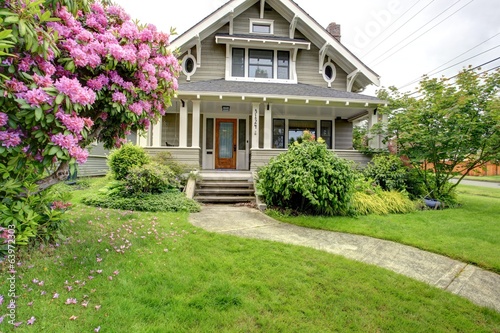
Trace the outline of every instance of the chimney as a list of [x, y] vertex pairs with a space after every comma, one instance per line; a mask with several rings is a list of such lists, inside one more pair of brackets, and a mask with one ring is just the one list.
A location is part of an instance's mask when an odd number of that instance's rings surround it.
[[340, 24], [336, 24], [335, 22], [331, 22], [326, 29], [334, 38], [340, 42], [341, 42], [341, 28]]

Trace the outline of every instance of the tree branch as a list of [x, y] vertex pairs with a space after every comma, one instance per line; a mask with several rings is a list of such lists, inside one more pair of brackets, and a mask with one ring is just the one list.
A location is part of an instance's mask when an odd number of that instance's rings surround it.
[[69, 162], [65, 161], [63, 161], [59, 166], [56, 171], [47, 177], [44, 178], [36, 182], [37, 186], [38, 184], [38, 189], [37, 193], [38, 193], [58, 183], [67, 179], [69, 175]]

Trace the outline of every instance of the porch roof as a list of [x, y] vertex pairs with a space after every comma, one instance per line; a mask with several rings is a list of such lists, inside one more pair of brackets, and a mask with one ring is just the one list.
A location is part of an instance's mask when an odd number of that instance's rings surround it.
[[180, 83], [177, 95], [178, 97], [191, 96], [195, 96], [199, 99], [203, 97], [229, 98], [233, 97], [245, 100], [245, 99], [262, 101], [271, 100], [280, 100], [286, 102], [294, 100], [310, 102], [323, 102], [342, 103], [348, 106], [350, 102], [358, 104], [373, 105], [387, 104], [387, 102], [371, 96], [345, 91], [341, 91], [329, 88], [298, 83], [292, 84], [257, 82], [229, 81], [221, 79], [205, 81]]

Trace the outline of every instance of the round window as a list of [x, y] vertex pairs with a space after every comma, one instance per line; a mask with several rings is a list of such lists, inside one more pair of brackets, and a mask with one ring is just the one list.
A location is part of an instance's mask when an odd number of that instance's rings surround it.
[[195, 73], [196, 69], [196, 60], [193, 55], [189, 54], [183, 58], [182, 63], [183, 64], [182, 69], [184, 74], [189, 77]]
[[323, 76], [324, 80], [328, 83], [332, 83], [335, 80], [336, 76], [336, 70], [335, 65], [331, 62], [327, 62], [323, 67]]

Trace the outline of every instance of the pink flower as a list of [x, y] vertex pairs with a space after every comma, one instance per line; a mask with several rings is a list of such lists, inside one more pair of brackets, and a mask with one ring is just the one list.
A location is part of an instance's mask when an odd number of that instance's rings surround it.
[[80, 134], [83, 129], [85, 125], [85, 122], [83, 118], [78, 117], [75, 113], [71, 116], [66, 114], [59, 110], [56, 114], [56, 118], [60, 120], [66, 127], [69, 130], [75, 134]]
[[35, 73], [33, 76], [33, 78], [36, 84], [41, 87], [48, 87], [52, 86], [52, 78], [51, 80], [50, 76], [42, 76]]
[[71, 157], [75, 158], [77, 163], [80, 164], [82, 164], [86, 162], [89, 154], [87, 150], [82, 148], [78, 146], [74, 146], [69, 149], [69, 153]]
[[76, 298], [68, 298], [65, 303], [67, 305], [73, 304], [77, 304], [77, 302]]
[[129, 110], [135, 114], [139, 116], [142, 114], [143, 109], [140, 103], [137, 102], [130, 105], [129, 106]]
[[51, 137], [51, 142], [63, 148], [69, 149], [74, 146], [78, 144], [78, 140], [72, 135], [68, 134], [69, 135], [65, 135], [61, 133], [59, 133]]
[[33, 325], [36, 319], [33, 315], [27, 322], [27, 325]]
[[127, 100], [126, 96], [121, 92], [115, 91], [112, 96], [112, 100], [115, 102], [119, 102], [121, 105], [125, 105], [125, 104]]
[[97, 78], [92, 79], [87, 82], [88, 87], [89, 87], [92, 89], [97, 91], [108, 85], [109, 81], [109, 80], [104, 74], [100, 74]]
[[2, 146], [6, 147], [6, 148], [18, 146], [21, 142], [21, 134], [19, 130], [8, 130], [6, 131], [0, 131], [0, 141], [2, 142]]
[[2, 127], [6, 125], [8, 121], [8, 115], [2, 112], [0, 112], [0, 127]]
[[82, 87], [80, 83], [77, 79], [70, 79], [66, 77], [63, 77], [56, 81], [54, 85], [59, 91], [61, 93], [69, 97], [73, 103], [77, 103], [83, 105], [93, 104], [96, 98], [96, 94], [92, 90], [87, 87]]

